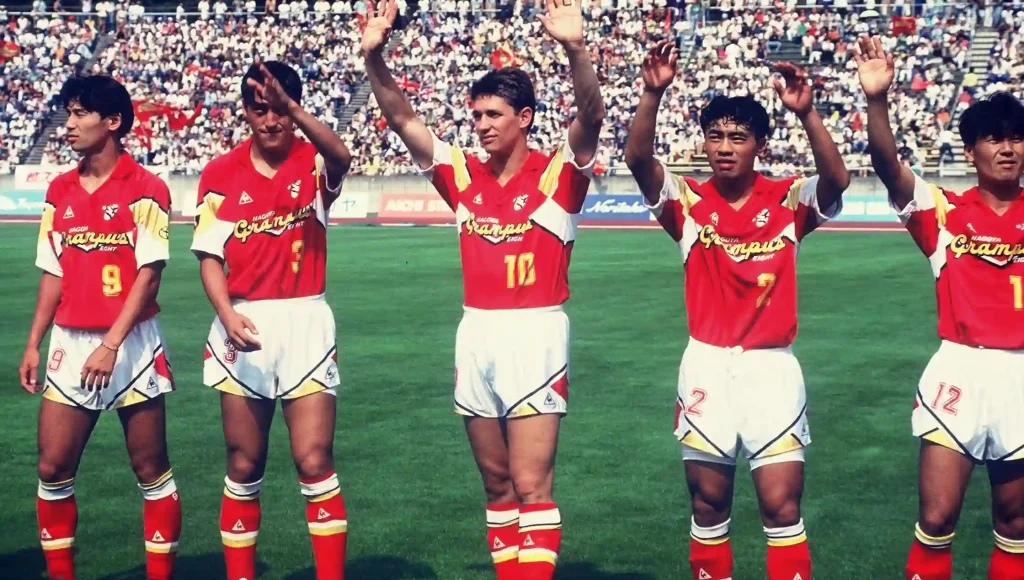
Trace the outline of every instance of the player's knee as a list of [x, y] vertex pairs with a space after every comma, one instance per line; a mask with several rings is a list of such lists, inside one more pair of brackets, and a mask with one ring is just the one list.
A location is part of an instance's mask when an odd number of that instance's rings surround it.
[[319, 449], [294, 457], [297, 472], [301, 479], [311, 480], [323, 477], [334, 470], [333, 459], [329, 451], [324, 449]]
[[254, 483], [262, 478], [265, 466], [265, 461], [260, 458], [256, 458], [244, 453], [238, 452], [229, 452], [227, 464], [227, 475], [230, 480], [240, 483]]
[[771, 528], [789, 527], [796, 524], [801, 520], [799, 495], [782, 486], [761, 491], [759, 499], [761, 515], [765, 526]]
[[41, 482], [52, 483], [64, 481], [75, 477], [75, 469], [74, 465], [43, 456], [41, 456], [38, 463], [38, 477]]
[[502, 503], [511, 502], [516, 500], [515, 490], [512, 484], [511, 478], [506, 471], [504, 472], [487, 472], [483, 474], [483, 480], [484, 488], [488, 503]]
[[166, 473], [170, 467], [166, 454], [160, 453], [154, 453], [152, 454], [147, 454], [143, 457], [132, 457], [131, 462], [132, 469], [135, 474], [138, 481], [142, 483], [150, 483], [155, 481]]
[[994, 528], [996, 533], [1005, 538], [1013, 540], [1024, 540], [1024, 513], [1006, 514], [996, 513], [994, 519]]
[[728, 519], [731, 510], [731, 506], [728, 498], [721, 495], [710, 497], [700, 494], [695, 494], [692, 498], [692, 512], [693, 518], [697, 525], [703, 527], [712, 527], [720, 524]]
[[921, 529], [926, 535], [937, 538], [947, 536], [954, 533], [957, 521], [955, 511], [948, 510], [937, 508], [928, 508], [923, 510], [919, 517], [919, 525]]
[[553, 479], [551, 473], [525, 473], [516, 475], [512, 481], [516, 496], [520, 503], [544, 503], [552, 501], [552, 487]]

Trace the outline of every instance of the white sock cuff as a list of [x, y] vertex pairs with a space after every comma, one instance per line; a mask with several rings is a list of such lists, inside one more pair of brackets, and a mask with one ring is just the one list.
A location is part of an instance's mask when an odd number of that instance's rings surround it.
[[519, 508], [507, 510], [493, 510], [489, 508], [486, 511], [486, 519], [488, 527], [503, 527], [517, 524], [519, 520]]
[[312, 483], [308, 483], [300, 481], [300, 488], [302, 495], [308, 499], [321, 497], [331, 493], [340, 489], [340, 485], [336, 472], [331, 472], [329, 476], [320, 481]]
[[558, 508], [555, 507], [550, 509], [539, 511], [524, 512], [520, 508], [519, 517], [519, 527], [521, 531], [538, 527], [549, 528], [561, 527], [561, 517]]
[[727, 537], [729, 533], [731, 518], [720, 524], [708, 527], [702, 527], [696, 524], [695, 519], [691, 517], [691, 535], [694, 539], [708, 541], [721, 539]]
[[225, 486], [224, 494], [234, 499], [245, 501], [257, 498], [260, 492], [262, 484], [262, 478], [254, 482], [245, 484], [235, 482], [226, 476], [224, 480]]
[[804, 521], [802, 519], [792, 526], [777, 528], [772, 528], [764, 527], [763, 529], [766, 536], [769, 540], [785, 540], [783, 539], [793, 538], [805, 533]]
[[169, 470], [153, 482], [145, 484], [139, 483], [138, 485], [145, 500], [159, 500], [174, 494], [177, 490], [173, 477], [173, 470]]
[[69, 498], [74, 495], [74, 478], [59, 482], [49, 483], [39, 480], [38, 485], [37, 494], [39, 498], [45, 501], [55, 501]]
[[1015, 540], [1007, 538], [994, 531], [995, 544], [1002, 551], [1012, 554], [1024, 554], [1024, 539], [1020, 540]]

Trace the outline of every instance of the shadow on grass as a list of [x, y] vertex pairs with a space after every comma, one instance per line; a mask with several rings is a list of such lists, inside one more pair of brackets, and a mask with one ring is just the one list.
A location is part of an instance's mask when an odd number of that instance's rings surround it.
[[0, 555], [0, 578], [15, 580], [37, 580], [45, 576], [46, 569], [45, 560], [41, 548], [36, 547]]
[[[351, 578], [357, 580], [436, 580], [437, 576], [435, 571], [426, 564], [411, 562], [403, 558], [386, 556], [375, 556], [355, 559], [347, 562], [345, 570], [346, 578]], [[315, 580], [316, 576], [315, 569], [311, 567], [288, 575], [285, 580]]]
[[[225, 568], [223, 552], [218, 552], [189, 556], [176, 556], [173, 576], [177, 579], [198, 580], [214, 580], [225, 576]], [[142, 580], [146, 577], [144, 564], [129, 570], [104, 576], [98, 580]], [[257, 560], [256, 567], [256, 577], [250, 580], [255, 580], [267, 572], [270, 567], [264, 563]]]
[[583, 562], [579, 563], [568, 563], [558, 566], [555, 576], [555, 580], [657, 580], [654, 575], [640, 572], [608, 573], [601, 571], [596, 564], [588, 562]]

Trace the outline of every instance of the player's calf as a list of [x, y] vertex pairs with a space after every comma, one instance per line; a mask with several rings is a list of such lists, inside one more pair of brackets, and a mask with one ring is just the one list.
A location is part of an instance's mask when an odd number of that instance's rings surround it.
[[260, 527], [261, 511], [259, 496], [262, 484], [262, 479], [247, 483], [240, 483], [226, 476], [221, 507], [220, 525], [227, 575], [227, 580], [252, 580], [256, 577], [255, 564], [256, 545]]
[[726, 580], [732, 577], [733, 558], [729, 536], [730, 517], [733, 491], [734, 465], [702, 454], [695, 449], [684, 446], [683, 453], [688, 488], [691, 496], [690, 565], [694, 580]]
[[803, 485], [803, 449], [756, 461], [752, 460], [753, 475], [768, 547], [767, 552], [767, 567], [769, 580], [808, 580], [811, 576], [811, 560], [804, 523], [800, 515], [800, 503]]
[[[78, 519], [77, 505], [74, 493], [74, 477], [68, 479], [45, 481], [40, 479], [37, 492], [37, 513], [40, 543], [44, 552], [49, 578], [56, 580], [74, 580], [74, 542]], [[40, 472], [44, 474], [44, 470], [41, 463]]]
[[313, 548], [318, 580], [341, 580], [344, 576], [344, 569], [347, 533], [347, 518], [345, 505], [336, 473], [332, 470], [322, 477], [308, 479], [300, 477], [301, 491], [307, 502], [306, 513], [308, 526]]
[[1024, 500], [1020, 490], [1022, 479], [1018, 481], [995, 485], [993, 490], [994, 508], [994, 545], [989, 568], [989, 580], [1024, 580], [1024, 512]]
[[174, 560], [178, 547], [181, 532], [182, 510], [179, 496], [172, 471], [169, 469], [161, 475], [145, 483], [140, 479], [139, 487], [144, 499], [144, 533], [147, 561], [147, 580], [169, 580], [173, 575]]

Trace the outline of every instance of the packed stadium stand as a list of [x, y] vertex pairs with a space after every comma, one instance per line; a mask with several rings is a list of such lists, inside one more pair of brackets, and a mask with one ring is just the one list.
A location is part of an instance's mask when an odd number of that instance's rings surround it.
[[[1024, 97], [1024, 10], [1014, 6], [978, 8], [975, 4], [897, 3], [853, 6], [843, 0], [810, 6], [764, 2], [712, 1], [667, 8], [654, 3], [626, 10], [607, 0], [588, 7], [588, 41], [599, 70], [608, 111], [598, 166], [608, 172], [622, 171], [621, 152], [639, 90], [639, 63], [655, 38], [674, 37], [682, 54], [679, 77], [668, 94], [660, 116], [658, 154], [682, 170], [696, 172], [705, 167], [698, 118], [700, 108], [717, 94], [755, 94], [774, 116], [774, 134], [759, 168], [774, 175], [787, 175], [813, 165], [808, 143], [795, 117], [783, 109], [771, 87], [772, 62], [791, 61], [808, 68], [815, 84], [817, 106], [851, 168], [863, 173], [869, 169], [862, 97], [852, 56], [853, 39], [864, 33], [883, 33], [896, 57], [897, 85], [891, 101], [902, 158], [920, 171], [963, 170], [963, 156], [954, 128], [959, 113], [973, 100], [1003, 89]], [[304, 104], [344, 135], [359, 165], [355, 171], [374, 176], [414, 171], [403, 146], [386, 128], [366, 83], [358, 48], [364, 2], [276, 3], [269, 14], [254, 3], [204, 2], [167, 9], [99, 2], [94, 15], [46, 13], [38, 1], [35, 14], [9, 14], [0, 54], [5, 69], [0, 85], [0, 174], [18, 163], [66, 164], [74, 158], [62, 141], [64, 115], [53, 104], [62, 79], [75, 70], [110, 74], [124, 82], [136, 101], [177, 113], [151, 116], [128, 144], [143, 161], [191, 174], [244, 138], [239, 89], [241, 75], [255, 56], [284, 60], [299, 70], [305, 82]], [[539, 103], [532, 141], [537, 148], [548, 149], [560, 140], [574, 112], [565, 57], [542, 32], [531, 5], [499, 5], [496, 10], [479, 10], [480, 3], [408, 4], [403, 28], [391, 36], [390, 65], [417, 109], [441, 137], [472, 150], [477, 147], [466, 105], [471, 81], [493, 66], [520, 66], [534, 75]]]

